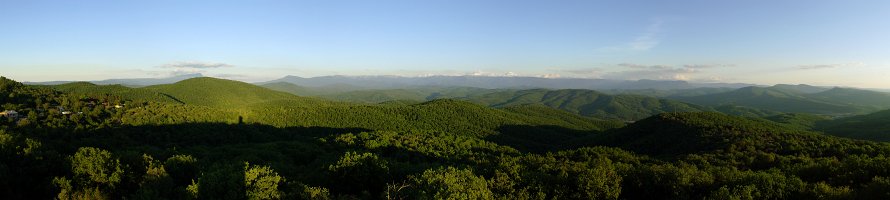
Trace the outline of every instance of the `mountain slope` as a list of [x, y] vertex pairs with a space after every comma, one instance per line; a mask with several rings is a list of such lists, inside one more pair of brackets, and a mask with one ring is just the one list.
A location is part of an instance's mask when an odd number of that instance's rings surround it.
[[554, 115], [533, 114], [521, 111], [495, 109], [464, 101], [448, 99], [440, 99], [413, 105], [383, 104], [357, 104], [341, 103], [319, 104], [303, 104], [295, 103], [291, 100], [278, 100], [254, 104], [248, 107], [249, 113], [244, 116], [246, 122], [254, 122], [284, 127], [314, 127], [359, 128], [374, 130], [389, 130], [396, 131], [419, 130], [433, 130], [473, 136], [484, 136], [496, 134], [498, 129], [504, 126], [521, 125], [539, 126], [544, 125], [562, 126], [568, 129], [581, 130], [603, 130], [615, 127], [622, 123], [580, 117], [570, 113], [545, 111]]
[[844, 118], [823, 122], [816, 125], [817, 129], [832, 135], [851, 138], [870, 140], [877, 141], [890, 142], [890, 110], [881, 111], [869, 114]]
[[691, 97], [681, 97], [676, 99], [701, 105], [714, 106], [732, 105], [771, 110], [782, 112], [797, 112], [821, 114], [844, 114], [859, 113], [869, 110], [859, 106], [848, 105], [811, 98], [797, 92], [774, 88], [751, 87], [747, 87], [729, 92]]
[[[594, 136], [592, 144], [614, 146], [646, 154], [662, 157], [672, 157], [696, 153], [722, 154], [735, 151], [757, 150], [784, 155], [794, 155], [808, 150], [811, 157], [822, 157], [837, 152], [865, 151], [869, 148], [875, 148], [879, 146], [886, 149], [886, 145], [839, 138], [793, 128], [769, 121], [760, 119], [735, 117], [717, 113], [664, 113], [639, 121], [624, 128], [615, 130], [605, 134]], [[876, 147], [866, 147], [870, 145]]]
[[323, 98], [341, 101], [369, 103], [376, 103], [399, 100], [424, 101], [447, 98], [464, 98], [469, 96], [478, 95], [501, 91], [510, 91], [510, 89], [488, 89], [469, 87], [444, 87], [430, 86], [428, 87], [412, 87], [400, 89], [368, 90], [362, 90], [326, 95], [319, 95]]
[[352, 91], [361, 90], [362, 88], [354, 86], [341, 84], [339, 85], [331, 85], [320, 87], [305, 87], [297, 85], [292, 83], [286, 82], [275, 82], [260, 85], [259, 86], [273, 90], [278, 91], [284, 92], [300, 96], [314, 96], [327, 95], [348, 92]]
[[675, 101], [635, 95], [608, 95], [590, 90], [552, 90], [536, 89], [534, 90], [504, 91], [466, 97], [466, 100], [494, 107], [503, 107], [521, 105], [542, 105], [586, 116], [601, 118], [631, 120], [641, 119], [658, 113], [669, 112], [683, 112], [706, 111], [711, 110], [705, 107]]
[[195, 74], [189, 74], [181, 75], [165, 78], [144, 78], [122, 79], [110, 79], [98, 81], [91, 81], [92, 83], [100, 85], [110, 85], [117, 84], [131, 86], [144, 86], [164, 84], [169, 84], [189, 79], [195, 78], [204, 77], [201, 73], [197, 73]]
[[308, 87], [316, 87], [337, 84], [344, 84], [360, 86], [370, 89], [393, 89], [409, 87], [426, 86], [454, 87], [501, 88], [540, 88], [563, 89], [588, 89], [599, 90], [622, 89], [687, 89], [703, 87], [725, 87], [736, 88], [750, 86], [752, 84], [708, 83], [691, 83], [683, 81], [643, 80], [617, 80], [573, 78], [551, 78], [529, 77], [495, 76], [438, 76], [416, 77], [386, 76], [326, 76], [307, 78], [292, 76], [287, 76], [283, 78], [267, 82], [265, 83], [286, 82]]
[[731, 105], [723, 105], [712, 108], [719, 112], [735, 116], [752, 117], [761, 117], [778, 115], [784, 113], [780, 112], [766, 109], [761, 109], [741, 106]]
[[175, 76], [164, 78], [143, 78], [121, 79], [111, 79], [91, 81], [60, 81], [38, 82], [26, 82], [26, 84], [35, 85], [57, 85], [80, 82], [87, 82], [99, 85], [122, 85], [130, 87], [139, 87], [153, 85], [165, 84], [169, 84], [192, 78], [205, 77], [201, 74], [198, 73], [194, 74], [188, 74]]
[[822, 92], [807, 95], [808, 97], [828, 102], [832, 102], [840, 104], [844, 104], [854, 106], [864, 106], [882, 109], [890, 108], [890, 93], [879, 92], [875, 91], [836, 87]]
[[770, 88], [782, 90], [790, 92], [805, 94], [810, 94], [822, 92], [826, 91], [832, 88], [828, 87], [824, 87], [814, 86], [803, 84], [794, 85], [786, 84], [778, 84], [771, 87]]
[[771, 121], [787, 125], [790, 127], [802, 130], [814, 130], [818, 124], [828, 121], [830, 118], [825, 116], [809, 114], [801, 113], [786, 113], [765, 117], [763, 118]]
[[162, 103], [182, 103], [172, 97], [155, 91], [138, 88], [132, 88], [120, 85], [98, 85], [86, 82], [75, 82], [58, 85], [40, 86], [37, 87], [48, 87], [58, 91], [69, 93], [82, 94], [95, 97], [102, 95], [112, 95], [126, 98], [131, 100], [148, 101]]
[[275, 91], [254, 85], [236, 81], [222, 79], [210, 78], [194, 78], [182, 81], [172, 84], [159, 85], [146, 87], [144, 89], [169, 95], [186, 104], [206, 106], [227, 109], [237, 109], [245, 106], [249, 104], [280, 99], [291, 99], [299, 97], [286, 93]]

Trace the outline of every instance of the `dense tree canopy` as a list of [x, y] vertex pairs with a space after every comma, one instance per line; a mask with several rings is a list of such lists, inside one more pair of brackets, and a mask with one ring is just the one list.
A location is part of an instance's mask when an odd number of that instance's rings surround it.
[[[492, 108], [458, 100], [438, 100], [421, 103], [363, 104], [339, 103], [266, 91], [251, 87], [211, 98], [177, 98], [195, 90], [160, 85], [144, 96], [120, 92], [65, 90], [28, 86], [0, 77], [0, 99], [5, 109], [18, 111], [19, 116], [0, 119], [0, 199], [430, 199], [890, 199], [890, 144], [841, 138], [811, 131], [824, 118], [807, 115], [779, 115], [765, 119], [738, 117], [717, 113], [661, 113], [630, 124], [586, 117], [540, 105], [527, 105]], [[164, 90], [183, 90], [174, 101], [152, 101], [153, 94], [166, 94]], [[244, 93], [249, 94], [246, 99], [217, 101]], [[240, 83], [226, 81], [226, 87], [237, 87]], [[208, 80], [196, 80], [195, 84], [206, 85]]]

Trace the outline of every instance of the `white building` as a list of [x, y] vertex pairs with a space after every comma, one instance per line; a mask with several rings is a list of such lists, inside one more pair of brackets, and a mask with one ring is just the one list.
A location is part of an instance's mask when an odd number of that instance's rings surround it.
[[7, 111], [0, 112], [0, 116], [4, 116], [8, 118], [18, 118], [18, 112], [17, 112], [13, 110], [5, 110]]

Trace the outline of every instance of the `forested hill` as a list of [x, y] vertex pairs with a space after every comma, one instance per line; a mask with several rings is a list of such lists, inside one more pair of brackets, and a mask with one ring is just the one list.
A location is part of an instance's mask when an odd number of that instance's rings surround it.
[[[554, 115], [542, 115], [531, 112], [523, 112], [529, 108], [497, 109], [490, 108], [464, 101], [445, 99], [440, 99], [419, 104], [407, 105], [400, 105], [380, 104], [376, 105], [348, 104], [301, 106], [286, 100], [255, 104], [248, 107], [251, 113], [245, 116], [245, 121], [268, 124], [285, 127], [294, 126], [300, 126], [309, 127], [313, 126], [347, 128], [363, 128], [373, 130], [395, 130], [402, 131], [419, 129], [428, 130], [446, 131], [469, 135], [482, 136], [494, 134], [499, 127], [510, 125], [553, 125], [578, 130], [603, 130], [609, 128], [621, 126], [622, 122], [604, 120], [582, 117], [569, 113], [543, 111]], [[576, 119], [569, 122], [562, 119]]]
[[186, 104], [198, 105], [219, 108], [240, 108], [252, 103], [281, 99], [297, 98], [296, 96], [283, 92], [276, 91], [246, 83], [236, 81], [205, 77], [188, 79], [172, 84], [150, 86], [142, 89], [158, 92], [169, 95]]
[[804, 94], [797, 92], [784, 89], [769, 87], [765, 88], [761, 87], [747, 87], [729, 92], [689, 97], [680, 97], [675, 99], [702, 105], [713, 106], [730, 105], [741, 106], [785, 112], [797, 112], [823, 114], [846, 115], [867, 112], [869, 107], [861, 105], [855, 105], [838, 102], [830, 101], [826, 98], [816, 98], [810, 97], [821, 93], [811, 94]]
[[125, 97], [129, 99], [165, 103], [182, 103], [182, 102], [169, 95], [154, 91], [137, 88], [132, 88], [120, 85], [98, 85], [86, 82], [75, 82], [57, 85], [34, 86], [37, 87], [46, 87], [67, 93], [82, 94], [94, 96], [107, 95], [122, 97]]
[[[610, 95], [591, 90], [571, 89], [558, 90], [538, 89], [525, 90], [511, 89], [489, 89], [466, 87], [412, 87], [401, 89], [373, 90], [363, 90], [321, 95], [316, 95], [327, 99], [350, 102], [376, 103], [399, 100], [424, 101], [447, 98], [464, 100], [495, 108], [522, 105], [541, 105], [585, 116], [609, 119], [627, 120], [631, 121], [644, 118], [658, 113], [673, 112], [713, 111], [709, 108], [676, 101], [638, 95]], [[263, 86], [282, 91], [289, 91], [295, 94], [318, 94], [311, 89], [287, 83], [272, 83]]]
[[830, 121], [825, 121], [816, 125], [816, 129], [823, 131], [829, 134], [845, 137], [878, 141], [890, 142], [890, 109], [865, 115], [849, 117]]
[[[227, 80], [197, 79], [142, 90], [169, 95], [181, 102], [157, 102], [93, 90], [65, 92], [46, 87], [28, 86], [0, 77], [0, 102], [8, 112], [0, 118], [0, 199], [658, 199], [890, 199], [890, 144], [846, 139], [804, 130], [810, 116], [767, 119], [735, 117], [717, 113], [663, 113], [629, 124], [586, 117], [538, 104], [520, 104], [494, 108], [460, 100], [444, 99], [419, 103], [353, 104], [300, 97]], [[244, 100], [227, 99], [245, 96]]]
[[501, 107], [534, 104], [542, 105], [586, 116], [610, 119], [635, 120], [645, 118], [659, 113], [670, 112], [683, 112], [710, 111], [711, 109], [701, 106], [675, 101], [637, 95], [609, 95], [590, 90], [551, 90], [537, 89], [535, 90], [503, 91], [465, 97], [466, 100], [494, 107]]
[[792, 155], [802, 149], [818, 149], [823, 142], [837, 142], [844, 145], [865, 144], [861, 142], [845, 139], [835, 138], [818, 133], [790, 127], [764, 119], [736, 117], [718, 113], [700, 112], [702, 113], [670, 113], [660, 114], [637, 122], [623, 129], [613, 131], [609, 133], [595, 136], [597, 143], [603, 145], [612, 145], [626, 149], [656, 156], [674, 156], [699, 153], [719, 153], [750, 150], [761, 151], [767, 151]]
[[[334, 95], [356, 91], [367, 91], [366, 89], [361, 87], [343, 84], [328, 85], [320, 87], [305, 87], [297, 85], [292, 83], [284, 82], [275, 82], [259, 85], [259, 86], [278, 91], [285, 92], [300, 96], [321, 96]], [[377, 103], [383, 101], [375, 101], [371, 103]], [[395, 99], [387, 99], [390, 100], [397, 100]]]
[[890, 93], [856, 89], [835, 87], [829, 90], [817, 93], [807, 95], [812, 98], [830, 102], [834, 102], [854, 106], [861, 106], [870, 107], [874, 109], [885, 109], [890, 108]]

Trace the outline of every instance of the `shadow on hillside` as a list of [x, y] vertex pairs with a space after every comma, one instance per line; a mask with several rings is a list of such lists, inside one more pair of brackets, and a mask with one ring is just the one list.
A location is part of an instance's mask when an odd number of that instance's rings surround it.
[[171, 148], [193, 146], [216, 146], [287, 141], [301, 141], [312, 142], [317, 139], [332, 135], [370, 131], [369, 129], [353, 128], [305, 127], [294, 127], [280, 128], [268, 125], [254, 124], [201, 123], [200, 123], [187, 123], [183, 124], [157, 125], [124, 126], [120, 127], [101, 128], [87, 131], [66, 129], [55, 129], [43, 130], [52, 138], [61, 138], [63, 142], [71, 142], [65, 146], [88, 146], [117, 149], [139, 146], [151, 146], [159, 148]]
[[483, 139], [501, 145], [512, 147], [523, 152], [531, 152], [538, 153], [561, 150], [574, 147], [572, 144], [574, 140], [595, 134], [602, 133], [598, 131], [588, 131], [571, 129], [559, 126], [549, 125], [538, 126], [524, 125], [508, 125], [502, 126], [497, 129], [498, 134], [489, 136]]

